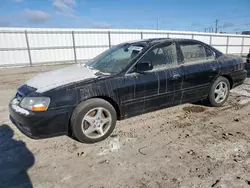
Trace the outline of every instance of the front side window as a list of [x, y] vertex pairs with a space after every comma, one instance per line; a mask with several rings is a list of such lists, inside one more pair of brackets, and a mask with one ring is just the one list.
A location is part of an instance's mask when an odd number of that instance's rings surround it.
[[106, 51], [88, 62], [85, 64], [91, 69], [93, 69], [101, 72], [104, 73], [114, 74], [119, 72], [123, 70], [129, 65], [130, 61], [139, 55], [142, 51], [144, 47], [140, 45], [132, 44], [126, 44], [118, 46], [117, 46], [113, 48]]
[[180, 48], [182, 52], [184, 60], [184, 63], [190, 62], [194, 62], [214, 58], [214, 54], [213, 51], [212, 51], [201, 44], [200, 43], [188, 42], [186, 43], [182, 43], [180, 44]]
[[157, 46], [147, 52], [138, 63], [147, 61], [151, 62], [153, 66], [153, 70], [150, 71], [154, 71], [163, 70], [178, 65], [177, 58], [177, 52], [175, 43], [168, 43], [166, 44], [162, 44], [159, 46]]

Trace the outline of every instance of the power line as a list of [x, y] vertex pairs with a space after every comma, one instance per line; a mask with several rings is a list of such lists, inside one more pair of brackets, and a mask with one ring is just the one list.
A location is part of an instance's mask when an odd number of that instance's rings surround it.
[[220, 18], [220, 20], [230, 20], [239, 19], [246, 18], [250, 18], [249, 14], [248, 16], [244, 16], [230, 17], [224, 18]]
[[[218, 22], [222, 20], [216, 19], [215, 22], [215, 33], [218, 33], [219, 28], [220, 29], [224, 29], [236, 27], [241, 26], [246, 26], [244, 27], [250, 26], [250, 21], [248, 25], [248, 23], [241, 24], [227, 23], [229, 24], [225, 23], [223, 24], [225, 25], [219, 24], [220, 23]], [[206, 27], [205, 29], [204, 27], [204, 32], [213, 32], [213, 27]], [[220, 25], [222, 26], [219, 26]]]
[[[226, 26], [218, 26], [218, 19], [216, 19], [215, 26], [215, 33], [219, 32], [218, 31], [218, 28], [227, 28], [241, 26], [247, 26], [247, 24], [240, 24], [236, 25], [232, 23], [230, 27], [230, 25]], [[220, 19], [220, 21], [223, 20], [221, 21], [229, 20], [240, 19], [244, 18], [248, 18], [249, 17], [250, 18], [249, 14], [248, 16], [244, 16], [232, 17], [231, 18], [229, 17], [225, 19], [225, 18]]]
[[221, 26], [217, 28], [228, 28], [240, 26], [250, 26], [246, 24], [235, 24], [237, 25], [225, 26]]

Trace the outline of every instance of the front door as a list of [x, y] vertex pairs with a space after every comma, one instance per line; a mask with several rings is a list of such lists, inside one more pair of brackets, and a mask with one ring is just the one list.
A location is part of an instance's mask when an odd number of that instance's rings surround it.
[[121, 92], [122, 93], [121, 102], [122, 100], [123, 112], [127, 115], [125, 116], [130, 116], [151, 111], [176, 104], [179, 104], [181, 97], [181, 88], [183, 76], [183, 73], [178, 63], [176, 46], [175, 42], [168, 42], [166, 43], [157, 45], [150, 50], [140, 59], [138, 63], [146, 61], [150, 61], [153, 66], [152, 70], [141, 73], [136, 73], [136, 68], [132, 71], [125, 75], [124, 85]]

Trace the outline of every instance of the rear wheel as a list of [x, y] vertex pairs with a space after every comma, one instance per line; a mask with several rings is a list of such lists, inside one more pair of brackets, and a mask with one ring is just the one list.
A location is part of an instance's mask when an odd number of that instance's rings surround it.
[[212, 106], [219, 107], [223, 105], [226, 101], [229, 95], [230, 88], [230, 84], [228, 80], [224, 77], [218, 77], [210, 89], [210, 91], [208, 97], [209, 102]]
[[81, 142], [88, 143], [92, 143], [101, 141], [108, 137], [113, 131], [115, 127], [117, 118], [116, 112], [112, 105], [108, 102], [102, 99], [94, 98], [96, 99], [90, 99], [79, 104], [74, 111], [72, 115], [71, 121], [72, 131], [75, 137]]

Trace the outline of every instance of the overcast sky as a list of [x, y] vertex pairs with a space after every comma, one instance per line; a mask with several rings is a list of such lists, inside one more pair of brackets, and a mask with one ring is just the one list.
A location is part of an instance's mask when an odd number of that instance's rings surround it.
[[234, 32], [238, 32], [244, 30], [250, 30], [250, 0], [163, 0], [1, 0], [0, 11], [0, 26], [21, 27], [43, 27], [84, 28], [112, 28], [145, 29], [157, 29], [157, 19], [159, 29], [180, 30], [202, 31], [206, 28], [215, 27], [215, 20], [219, 19], [219, 31]]

